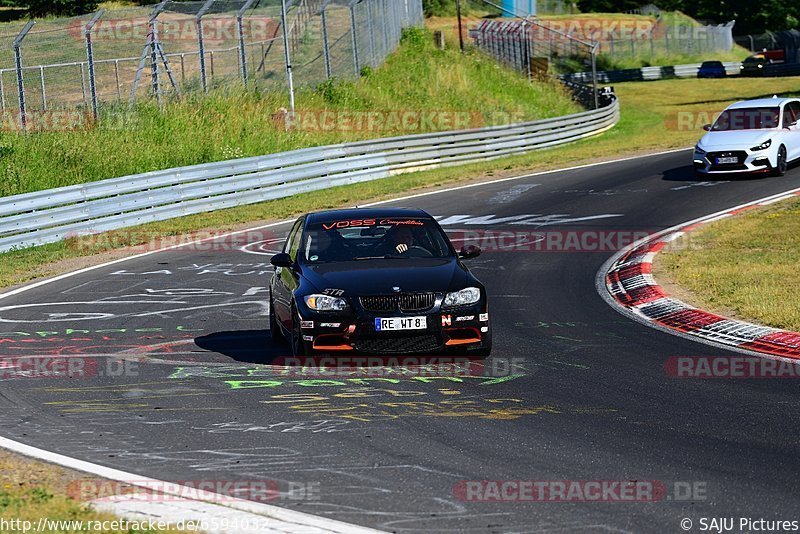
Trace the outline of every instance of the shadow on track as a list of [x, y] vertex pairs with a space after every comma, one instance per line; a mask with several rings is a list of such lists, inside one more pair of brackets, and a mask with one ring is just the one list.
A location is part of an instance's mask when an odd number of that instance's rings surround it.
[[769, 173], [754, 173], [750, 174], [736, 173], [716, 174], [705, 176], [695, 174], [694, 169], [690, 164], [685, 166], [677, 167], [667, 170], [662, 173], [662, 179], [666, 181], [685, 182], [710, 182], [721, 181], [744, 180], [750, 181], [757, 180], [761, 180], [772, 177]]
[[289, 349], [287, 345], [273, 343], [268, 329], [260, 330], [221, 331], [195, 338], [194, 342], [198, 347], [227, 356], [239, 362], [248, 363], [269, 364], [275, 360], [289, 357]]
[[236, 362], [266, 365], [289, 366], [304, 365], [329, 367], [339, 365], [343, 368], [400, 368], [428, 366], [441, 372], [446, 376], [453, 372], [473, 375], [482, 374], [486, 365], [484, 357], [462, 354], [399, 354], [385, 355], [316, 353], [312, 356], [297, 358], [292, 357], [288, 345], [272, 342], [268, 328], [267, 330], [222, 331], [195, 338], [194, 343], [202, 349], [225, 355]]

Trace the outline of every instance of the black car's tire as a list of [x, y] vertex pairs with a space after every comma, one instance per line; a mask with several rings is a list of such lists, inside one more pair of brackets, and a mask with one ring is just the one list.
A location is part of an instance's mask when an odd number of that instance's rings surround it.
[[286, 338], [283, 333], [279, 324], [278, 324], [274, 309], [274, 304], [272, 298], [270, 298], [270, 307], [269, 318], [270, 336], [272, 343], [280, 343], [282, 344], [286, 342]]
[[293, 305], [292, 310], [292, 326], [290, 342], [292, 356], [297, 357], [307, 356], [308, 352], [306, 345], [302, 338], [301, 320]]
[[787, 155], [785, 146], [781, 145], [778, 152], [777, 164], [772, 170], [772, 175], [777, 177], [785, 175], [787, 168]]
[[492, 331], [490, 327], [485, 339], [483, 347], [477, 350], [470, 352], [469, 356], [480, 358], [487, 358], [491, 354], [492, 346]]

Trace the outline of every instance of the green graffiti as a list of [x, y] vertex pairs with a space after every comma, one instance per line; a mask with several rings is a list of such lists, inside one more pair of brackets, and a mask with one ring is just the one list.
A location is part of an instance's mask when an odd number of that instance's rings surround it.
[[[297, 386], [309, 388], [338, 387], [355, 385], [370, 386], [375, 382], [380, 382], [394, 384], [401, 384], [401, 379], [375, 378], [347, 378], [339, 380], [319, 379], [310, 379], [285, 381], [279, 380], [223, 380], [233, 390], [265, 388], [274, 388], [282, 386]], [[445, 380], [449, 382], [464, 383], [468, 380], [479, 380], [481, 385], [495, 385], [526, 376], [521, 374], [514, 374], [503, 377], [490, 377], [476, 376], [454, 377], [411, 377], [404, 382], [417, 382], [427, 384], [435, 380]], [[217, 378], [230, 378], [223, 376]]]

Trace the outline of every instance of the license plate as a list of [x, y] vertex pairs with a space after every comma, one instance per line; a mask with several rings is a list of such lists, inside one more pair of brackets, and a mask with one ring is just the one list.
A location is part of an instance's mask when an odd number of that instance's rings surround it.
[[416, 317], [403, 317], [381, 318], [375, 318], [375, 327], [376, 331], [389, 331], [412, 330], [421, 330], [427, 328], [426, 316], [418, 316]]
[[734, 164], [738, 163], [738, 158], [736, 157], [719, 157], [717, 158], [716, 159], [716, 164]]

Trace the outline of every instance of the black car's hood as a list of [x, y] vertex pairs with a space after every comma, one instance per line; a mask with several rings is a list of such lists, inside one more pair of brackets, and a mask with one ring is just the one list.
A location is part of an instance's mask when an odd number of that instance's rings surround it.
[[473, 278], [455, 259], [416, 258], [412, 259], [381, 259], [326, 263], [312, 266], [304, 264], [301, 274], [320, 291], [331, 289], [343, 290], [345, 295], [385, 295], [397, 292], [396, 287], [403, 293], [416, 292], [443, 292], [460, 289], [466, 286]]

